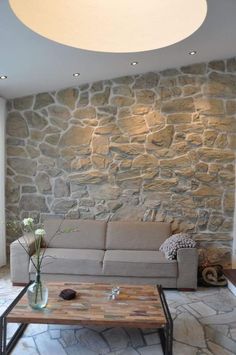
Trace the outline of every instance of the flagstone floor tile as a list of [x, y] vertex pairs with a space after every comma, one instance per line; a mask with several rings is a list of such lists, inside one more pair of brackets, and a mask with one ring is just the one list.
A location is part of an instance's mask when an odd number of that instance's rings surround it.
[[[236, 299], [227, 288], [200, 288], [195, 292], [181, 292], [174, 290], [165, 291], [167, 300], [174, 323], [173, 355], [236, 355]], [[11, 355], [110, 355], [157, 355], [162, 354], [160, 342], [156, 329], [143, 330], [139, 329], [110, 328], [95, 326], [88, 327], [71, 325], [49, 325], [31, 324], [27, 328]], [[0, 268], [0, 314], [3, 312], [20, 291], [21, 287], [13, 287], [10, 281], [9, 267]], [[17, 326], [13, 324], [8, 327], [8, 337], [10, 338]]]

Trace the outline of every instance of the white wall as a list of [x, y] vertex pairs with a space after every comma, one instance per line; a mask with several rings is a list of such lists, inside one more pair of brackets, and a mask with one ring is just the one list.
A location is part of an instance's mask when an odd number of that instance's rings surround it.
[[6, 110], [6, 100], [0, 97], [0, 267], [6, 264], [6, 246], [5, 225], [5, 132]]
[[[235, 202], [234, 217], [234, 221], [233, 238], [233, 242], [232, 259], [232, 267], [236, 269], [236, 187], [235, 189]], [[236, 172], [235, 173], [235, 187], [236, 185]], [[235, 166], [235, 171], [236, 171], [236, 167]]]

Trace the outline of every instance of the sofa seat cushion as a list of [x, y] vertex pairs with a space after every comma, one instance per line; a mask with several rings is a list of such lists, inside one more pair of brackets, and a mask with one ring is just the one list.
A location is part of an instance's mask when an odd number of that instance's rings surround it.
[[172, 260], [167, 260], [162, 252], [158, 251], [115, 250], [107, 250], [105, 253], [103, 267], [103, 271], [105, 275], [122, 276], [149, 277], [177, 277], [177, 262]]
[[[104, 255], [104, 251], [100, 250], [86, 249], [72, 249], [52, 248], [48, 248], [45, 253], [45, 257], [42, 264], [42, 273], [51, 274], [53, 273], [58, 274], [63, 274], [86, 275], [102, 275], [102, 263]], [[31, 261], [30, 263], [29, 270], [30, 273], [35, 272], [35, 269]]]

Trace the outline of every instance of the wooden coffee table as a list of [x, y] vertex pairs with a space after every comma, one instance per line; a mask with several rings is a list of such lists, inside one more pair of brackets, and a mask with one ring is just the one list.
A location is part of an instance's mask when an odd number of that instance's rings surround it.
[[[78, 324], [87, 325], [100, 325], [110, 327], [154, 328], [158, 327], [164, 354], [172, 355], [172, 344], [173, 324], [166, 300], [163, 292], [161, 286], [143, 285], [119, 285], [120, 289], [120, 293], [115, 300], [109, 299], [109, 294], [112, 288], [112, 284], [96, 283], [66, 283], [59, 282], [55, 283], [46, 283], [49, 290], [49, 298], [47, 307], [42, 310], [34, 310], [29, 307], [26, 293], [28, 285], [27, 285], [2, 315], [0, 319], [0, 326], [2, 330], [0, 337], [1, 355], [7, 355], [14, 347], [29, 323], [74, 325]], [[58, 296], [61, 290], [67, 288], [71, 288], [77, 291], [77, 296], [75, 299], [68, 301], [62, 299]], [[7, 345], [6, 340], [8, 323], [20, 323], [19, 327]]]

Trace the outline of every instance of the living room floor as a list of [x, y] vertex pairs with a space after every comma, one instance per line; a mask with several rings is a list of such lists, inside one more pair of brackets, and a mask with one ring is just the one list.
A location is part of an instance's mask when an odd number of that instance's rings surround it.
[[[170, 290], [165, 292], [168, 303], [174, 322], [174, 340], [173, 355], [225, 355], [236, 354], [236, 297], [226, 288], [199, 288], [197, 292], [181, 292]], [[147, 330], [116, 328], [92, 327], [32, 324], [28, 327], [12, 353], [12, 355], [40, 355], [96, 355], [100, 354], [127, 355], [154, 355], [162, 354], [159, 337], [156, 330]], [[9, 268], [5, 267], [0, 269], [0, 314], [4, 311], [7, 306], [16, 296], [20, 289], [11, 285], [9, 274]], [[9, 329], [9, 338], [17, 325], [12, 324]]]

